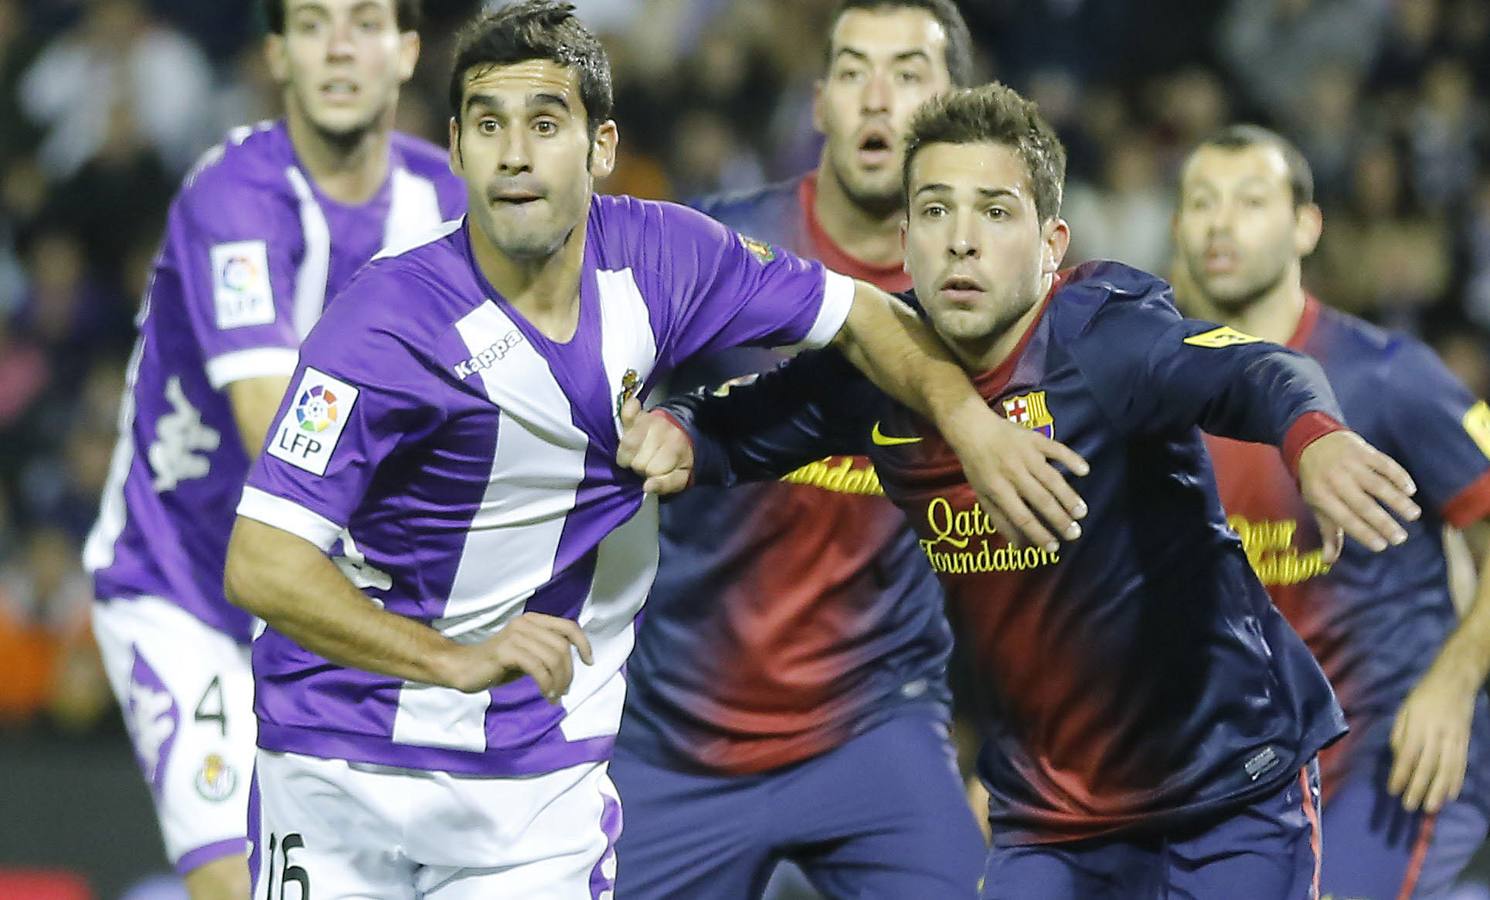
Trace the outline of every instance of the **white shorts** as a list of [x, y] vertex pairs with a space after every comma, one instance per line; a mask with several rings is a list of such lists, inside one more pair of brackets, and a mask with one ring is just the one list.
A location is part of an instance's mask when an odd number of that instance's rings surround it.
[[93, 631], [112, 688], [118, 700], [141, 768], [152, 793], [168, 857], [182, 874], [216, 859], [246, 852], [247, 800], [255, 749], [256, 723], [252, 707], [253, 691], [249, 649], [174, 604], [152, 596], [93, 604]]
[[254, 900], [290, 898], [381, 900], [602, 900], [612, 900], [616, 864], [614, 846], [620, 831], [620, 803], [604, 762], [581, 764], [552, 773], [526, 777], [484, 778], [356, 763], [260, 750], [255, 771], [250, 866]]

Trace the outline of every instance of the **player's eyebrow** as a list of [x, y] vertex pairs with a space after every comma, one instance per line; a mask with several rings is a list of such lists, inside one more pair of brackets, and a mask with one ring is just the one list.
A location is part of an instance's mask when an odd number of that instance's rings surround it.
[[560, 107], [567, 111], [571, 111], [567, 96], [548, 92], [532, 93], [527, 99], [527, 107], [532, 108], [551, 105]]
[[931, 60], [929, 55], [923, 50], [919, 49], [914, 49], [898, 53], [892, 58], [894, 62], [900, 62], [921, 61], [929, 64]]
[[[990, 199], [997, 198], [1006, 198], [1018, 199], [1020, 195], [1016, 189], [1001, 187], [994, 188], [980, 187], [976, 191], [981, 197]], [[953, 191], [952, 186], [944, 183], [933, 182], [921, 186], [915, 191], [914, 196], [918, 197], [926, 193], [949, 193]]]

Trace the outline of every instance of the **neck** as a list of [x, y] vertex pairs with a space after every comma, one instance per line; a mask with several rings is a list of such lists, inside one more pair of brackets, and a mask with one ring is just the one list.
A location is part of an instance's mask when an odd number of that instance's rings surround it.
[[1042, 275], [1036, 301], [1016, 320], [1002, 330], [977, 341], [949, 342], [951, 349], [968, 372], [973, 375], [993, 371], [1008, 360], [1037, 319], [1054, 284], [1054, 275]]
[[837, 246], [854, 259], [873, 266], [891, 266], [899, 264], [903, 258], [899, 227], [904, 210], [897, 209], [884, 216], [869, 212], [854, 203], [831, 170], [825, 152], [819, 164], [813, 208], [814, 215], [823, 230]]
[[478, 224], [471, 222], [469, 230], [473, 253], [477, 266], [489, 283], [519, 313], [548, 338], [563, 343], [573, 338], [578, 326], [580, 280], [585, 246], [585, 218], [581, 220], [556, 251], [543, 257], [515, 258], [505, 253], [491, 242]]
[[1237, 307], [1223, 307], [1197, 289], [1197, 303], [1193, 312], [1196, 317], [1208, 319], [1270, 342], [1286, 344], [1296, 332], [1304, 311], [1306, 295], [1302, 286], [1299, 261], [1295, 261], [1277, 284], [1260, 296], [1243, 306]]
[[392, 120], [392, 106], [377, 124], [344, 141], [332, 139], [311, 124], [291, 101], [287, 118], [289, 134], [299, 160], [321, 191], [332, 200], [348, 205], [359, 205], [371, 199], [382, 186], [388, 175]]

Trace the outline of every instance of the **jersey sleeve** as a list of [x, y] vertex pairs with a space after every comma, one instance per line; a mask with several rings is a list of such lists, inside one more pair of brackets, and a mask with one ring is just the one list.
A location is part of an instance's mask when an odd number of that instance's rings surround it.
[[438, 395], [431, 370], [403, 337], [374, 322], [358, 321], [359, 307], [383, 302], [358, 290], [359, 282], [373, 281], [363, 275], [349, 285], [342, 298], [314, 328], [301, 349], [299, 364], [266, 439], [264, 449], [250, 472], [237, 513], [292, 533], [327, 550], [359, 507], [380, 464], [422, 439], [443, 421], [445, 411], [427, 399]]
[[217, 389], [246, 378], [289, 374], [295, 369], [296, 351], [300, 338], [294, 324], [295, 277], [295, 241], [299, 224], [291, 209], [278, 210], [275, 195], [258, 185], [226, 181], [225, 174], [211, 168], [203, 172], [172, 209], [165, 250], [179, 280], [190, 328], [202, 353], [209, 382]]
[[727, 486], [742, 482], [774, 479], [825, 456], [864, 454], [873, 423], [889, 400], [834, 349], [803, 354], [766, 372], [673, 398], [659, 407], [687, 432], [694, 445], [694, 483]]
[[1482, 400], [1477, 400], [1449, 370], [1430, 348], [1416, 341], [1404, 339], [1380, 371], [1376, 383], [1377, 411], [1391, 446], [1382, 448], [1407, 469], [1419, 489], [1419, 499], [1438, 510], [1450, 524], [1461, 528], [1490, 514], [1490, 407]]
[[660, 260], [665, 292], [671, 297], [670, 318], [665, 336], [664, 359], [671, 368], [693, 356], [745, 345], [821, 347], [831, 341], [846, 320], [855, 290], [852, 279], [826, 269], [819, 263], [799, 258], [779, 248], [748, 238], [693, 210], [669, 204], [662, 206], [662, 255]]
[[1093, 390], [1119, 430], [1132, 434], [1160, 434], [1196, 426], [1219, 436], [1279, 446], [1293, 465], [1309, 440], [1342, 427], [1343, 415], [1321, 368], [1315, 361], [1295, 351], [1210, 322], [1183, 318], [1167, 299], [1167, 290], [1142, 299], [1110, 304], [1099, 312], [1078, 342], [1077, 357]]

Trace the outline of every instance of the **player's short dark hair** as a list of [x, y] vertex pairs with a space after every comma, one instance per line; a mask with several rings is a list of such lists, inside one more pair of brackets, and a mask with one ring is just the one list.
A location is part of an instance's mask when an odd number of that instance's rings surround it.
[[925, 102], [917, 109], [911, 121], [903, 167], [903, 189], [909, 202], [911, 166], [918, 152], [928, 145], [939, 143], [955, 144], [988, 143], [1005, 145], [1014, 150], [1028, 169], [1037, 212], [1042, 222], [1060, 213], [1066, 167], [1066, 150], [1054, 130], [1038, 111], [1037, 105], [1001, 83], [994, 82], [980, 87], [953, 90]]
[[[422, 0], [394, 0], [395, 20], [398, 28], [401, 32], [418, 31], [422, 23]], [[285, 29], [286, 9], [289, 0], [262, 0], [261, 8], [267, 30], [270, 34], [283, 35]]]
[[612, 77], [608, 57], [598, 38], [577, 18], [571, 3], [554, 0], [523, 0], [482, 15], [463, 28], [458, 37], [449, 89], [450, 113], [459, 124], [466, 76], [471, 69], [509, 65], [531, 60], [547, 60], [577, 71], [580, 96], [586, 110], [588, 126], [592, 137], [601, 124], [611, 118], [613, 107]]
[[[840, 0], [830, 20], [835, 27], [842, 16], [853, 10], [876, 11], [886, 9], [909, 9], [925, 11], [941, 25], [947, 37], [945, 49], [945, 62], [952, 84], [959, 87], [970, 85], [973, 79], [973, 42], [969, 28], [954, 0]], [[825, 50], [825, 66], [830, 66], [832, 61], [831, 40]]]
[[1195, 149], [1211, 147], [1237, 151], [1257, 146], [1269, 146], [1278, 150], [1285, 160], [1293, 203], [1296, 208], [1314, 203], [1314, 180], [1311, 167], [1307, 159], [1297, 146], [1275, 131], [1253, 124], [1234, 124], [1225, 127], [1200, 142]]

